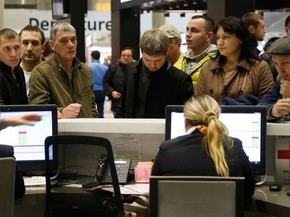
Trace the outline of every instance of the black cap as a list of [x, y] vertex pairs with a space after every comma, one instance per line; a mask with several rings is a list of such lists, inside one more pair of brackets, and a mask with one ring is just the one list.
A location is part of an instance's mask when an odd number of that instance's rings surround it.
[[288, 37], [284, 37], [277, 39], [274, 43], [273, 41], [272, 45], [268, 48], [266, 53], [273, 55], [290, 55], [290, 36], [286, 36]]

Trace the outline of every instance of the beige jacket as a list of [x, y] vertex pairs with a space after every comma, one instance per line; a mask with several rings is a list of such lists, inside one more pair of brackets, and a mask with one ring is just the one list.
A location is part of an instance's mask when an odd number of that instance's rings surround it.
[[234, 98], [243, 97], [251, 95], [254, 95], [261, 99], [273, 85], [273, 78], [270, 67], [267, 62], [263, 61], [257, 61], [252, 65], [248, 64], [246, 60], [242, 60], [235, 70], [225, 72], [222, 66], [218, 62], [218, 58], [207, 61], [202, 67], [198, 80], [195, 91], [195, 95], [203, 94], [207, 94], [211, 96], [219, 102], [225, 97], [229, 97]]

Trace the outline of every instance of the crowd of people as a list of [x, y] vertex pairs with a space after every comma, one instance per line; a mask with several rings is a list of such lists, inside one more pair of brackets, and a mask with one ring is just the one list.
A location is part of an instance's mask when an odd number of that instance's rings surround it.
[[[58, 108], [58, 118], [104, 118], [104, 102], [106, 96], [111, 102], [111, 110], [115, 118], [164, 118], [166, 105], [184, 105], [186, 135], [162, 143], [152, 170], [152, 175], [207, 175], [230, 176], [246, 176], [246, 197], [251, 198], [254, 191], [254, 180], [248, 159], [243, 150], [241, 141], [228, 135], [226, 128], [218, 119], [221, 104], [263, 105], [267, 107], [268, 120], [278, 120], [290, 112], [290, 36], [274, 39], [264, 52], [267, 56], [267, 62], [257, 48], [258, 42], [263, 40], [266, 32], [265, 23], [262, 15], [250, 11], [242, 17], [225, 17], [216, 23], [209, 17], [204, 15], [192, 16], [186, 27], [186, 38], [187, 52], [181, 53], [181, 36], [176, 27], [170, 24], [165, 24], [159, 28], [145, 31], [140, 40], [139, 45], [142, 57], [138, 60], [133, 60], [134, 52], [131, 47], [124, 47], [121, 51], [119, 60], [115, 63], [104, 64], [100, 62], [101, 51], [91, 52], [92, 63], [88, 64], [81, 62], [77, 56], [77, 40], [76, 29], [69, 23], [56, 23], [51, 30], [51, 38], [46, 42], [42, 31], [36, 26], [26, 26], [18, 33], [8, 28], [0, 29], [0, 104], [56, 104]], [[38, 117], [15, 117], [15, 119], [0, 120], [0, 128], [22, 124], [30, 124], [30, 120], [39, 121]], [[290, 35], [290, 16], [285, 20], [285, 34]], [[188, 167], [179, 168], [185, 162]], [[177, 164], [172, 161], [173, 158], [181, 163]]]
[[[58, 118], [104, 118], [104, 103], [106, 98], [111, 101], [111, 110], [115, 118], [164, 118], [165, 106], [169, 104], [184, 104], [191, 95], [208, 94], [221, 104], [258, 104], [271, 88], [279, 73], [267, 49], [278, 37], [269, 40], [263, 52], [257, 49], [258, 41], [264, 40], [266, 31], [265, 22], [262, 15], [254, 12], [250, 12], [243, 15], [242, 19], [235, 17], [227, 17], [219, 21], [216, 25], [210, 17], [203, 15], [193, 16], [187, 23], [185, 36], [187, 49], [183, 54], [181, 50], [181, 34], [174, 25], [167, 23], [150, 32], [145, 32], [141, 38], [139, 45], [142, 57], [138, 60], [133, 60], [134, 52], [131, 47], [124, 47], [121, 51], [119, 60], [115, 63], [100, 63], [101, 52], [96, 50], [90, 54], [92, 60], [90, 64], [82, 63], [76, 55], [77, 39], [75, 29], [70, 23], [58, 23], [51, 28], [51, 38], [45, 42], [44, 32], [35, 26], [25, 26], [18, 35], [14, 30], [6, 28], [0, 31], [1, 50], [0, 55], [0, 104], [43, 104], [52, 103], [58, 105]], [[285, 19], [285, 33], [290, 34], [289, 28], [290, 18]], [[192, 86], [188, 86], [188, 79], [192, 81]]]

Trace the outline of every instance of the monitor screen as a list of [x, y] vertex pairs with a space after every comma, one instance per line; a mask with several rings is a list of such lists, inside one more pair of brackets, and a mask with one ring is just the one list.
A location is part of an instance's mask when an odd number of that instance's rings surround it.
[[[45, 154], [44, 143], [46, 136], [57, 135], [57, 109], [56, 105], [0, 105], [0, 118], [25, 114], [32, 113], [40, 115], [42, 118], [40, 122], [35, 122], [33, 126], [24, 125], [13, 127], [8, 127], [0, 131], [0, 144], [10, 145], [14, 147], [14, 155], [17, 161], [17, 164], [21, 169], [24, 173], [28, 173], [36, 171], [44, 171], [45, 167]], [[51, 149], [50, 158], [51, 160], [56, 159], [56, 151]]]
[[[226, 126], [228, 129], [230, 136], [238, 138], [242, 141], [244, 150], [248, 157], [253, 167], [255, 175], [265, 175], [266, 165], [265, 167], [266, 149], [266, 107], [262, 106], [222, 106], [222, 111], [219, 118]], [[166, 126], [165, 139], [171, 139], [185, 134], [183, 107], [179, 105], [166, 106]]]

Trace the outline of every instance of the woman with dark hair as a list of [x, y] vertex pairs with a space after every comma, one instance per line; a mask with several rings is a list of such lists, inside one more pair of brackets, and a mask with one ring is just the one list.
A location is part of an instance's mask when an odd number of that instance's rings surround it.
[[250, 100], [243, 101], [243, 104], [257, 104], [260, 98], [262, 98], [273, 85], [273, 77], [268, 62], [258, 60], [254, 52], [254, 48], [250, 45], [249, 34], [242, 20], [236, 17], [228, 17], [220, 20], [215, 29], [218, 51], [217, 56], [203, 65], [197, 84], [195, 91], [195, 95], [203, 94], [207, 94], [213, 97], [216, 101], [220, 102], [225, 99], [230, 99], [224, 104], [241, 104], [236, 102], [238, 98], [250, 98]]

